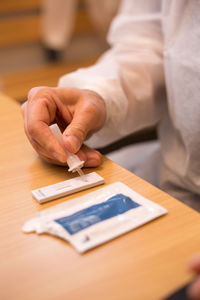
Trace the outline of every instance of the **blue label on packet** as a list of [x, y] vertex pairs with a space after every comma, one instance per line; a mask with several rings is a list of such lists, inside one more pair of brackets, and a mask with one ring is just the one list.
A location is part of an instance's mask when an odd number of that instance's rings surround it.
[[126, 196], [122, 194], [117, 194], [104, 202], [89, 207], [85, 209], [79, 211], [71, 215], [54, 220], [54, 221], [58, 223], [66, 229], [68, 233], [72, 235], [84, 229], [102, 221], [109, 219], [116, 216], [124, 213], [141, 205], [135, 202], [131, 198]]

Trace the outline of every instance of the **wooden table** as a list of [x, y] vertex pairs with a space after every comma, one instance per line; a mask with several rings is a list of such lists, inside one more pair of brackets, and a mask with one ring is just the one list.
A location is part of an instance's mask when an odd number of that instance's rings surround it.
[[34, 300], [91, 299], [116, 299], [153, 300], [160, 299], [189, 280], [192, 275], [188, 272], [186, 263], [192, 254], [200, 250], [200, 219], [198, 213], [182, 204], [178, 201], [105, 158], [101, 166], [95, 170], [104, 177], [107, 184], [120, 180], [149, 199], [164, 206], [170, 213], [114, 240], [81, 255], [68, 243], [56, 238], [47, 235], [25, 234], [21, 231], [22, 224], [43, 209], [84, 194], [89, 191], [83, 192], [41, 205], [34, 200], [31, 195], [31, 190], [46, 185], [52, 184], [66, 179], [70, 177], [65, 168], [57, 167], [43, 163], [38, 157], [29, 144], [23, 132], [23, 124], [19, 105], [13, 100], [1, 94], [0, 99], [0, 107], [1, 153], [0, 158], [1, 162], [0, 215], [1, 232], [0, 237], [1, 244], [0, 249], [0, 299]]

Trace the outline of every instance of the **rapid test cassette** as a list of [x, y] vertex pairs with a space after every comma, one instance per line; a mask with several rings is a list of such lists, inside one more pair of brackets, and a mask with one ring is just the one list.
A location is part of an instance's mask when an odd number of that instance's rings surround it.
[[64, 181], [44, 187], [42, 187], [38, 189], [32, 190], [32, 194], [35, 199], [41, 204], [58, 198], [72, 194], [76, 192], [100, 185], [104, 183], [104, 178], [99, 175], [95, 172], [94, 172], [78, 177]]

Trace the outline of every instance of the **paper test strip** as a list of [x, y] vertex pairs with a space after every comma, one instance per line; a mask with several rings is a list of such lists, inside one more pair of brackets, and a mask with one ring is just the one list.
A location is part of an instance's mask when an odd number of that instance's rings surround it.
[[38, 189], [32, 190], [32, 194], [35, 199], [41, 204], [64, 196], [72, 194], [76, 192], [84, 190], [104, 183], [104, 178], [99, 175], [95, 172], [93, 172], [83, 176], [79, 176], [75, 178], [64, 181], [51, 185], [44, 187]]

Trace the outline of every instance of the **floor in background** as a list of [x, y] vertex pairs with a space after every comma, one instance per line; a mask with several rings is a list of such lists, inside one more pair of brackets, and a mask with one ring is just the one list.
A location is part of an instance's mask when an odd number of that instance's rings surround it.
[[46, 54], [42, 45], [36, 44], [23, 46], [12, 48], [0, 49], [0, 68], [1, 70], [0, 87], [3, 92], [20, 102], [26, 101], [26, 96], [30, 88], [37, 85], [56, 86], [59, 78], [62, 75], [75, 70], [80, 67], [85, 67], [94, 63], [95, 61], [107, 47], [106, 43], [96, 36], [89, 34], [82, 36], [77, 36], [73, 38], [68, 48], [63, 51], [60, 56], [60, 60], [56, 62], [52, 62], [48, 60]]
[[24, 101], [30, 88], [37, 85], [53, 86], [57, 85], [58, 80], [61, 75], [71, 72], [80, 67], [84, 67], [94, 63], [94, 62], [107, 47], [105, 40], [94, 25], [89, 15], [85, 1], [79, 0], [73, 27], [72, 37], [67, 48], [63, 51], [59, 61], [49, 60], [49, 56], [41, 44], [42, 37], [41, 32], [42, 8], [42, 0], [14, 0], [10, 1], [2, 0], [0, 2], [0, 90], [20, 102]]
[[[50, 61], [48, 61], [43, 47], [39, 44], [32, 44], [23, 46], [0, 49], [0, 60], [1, 76], [26, 70], [46, 65]], [[98, 38], [93, 35], [84, 35], [86, 36], [77, 37], [73, 38], [68, 48], [65, 49], [61, 54], [61, 59], [62, 63], [66, 63], [71, 64], [80, 62], [81, 63], [88, 60], [88, 58], [92, 58], [97, 57], [103, 52], [104, 52], [107, 46], [102, 40]]]

